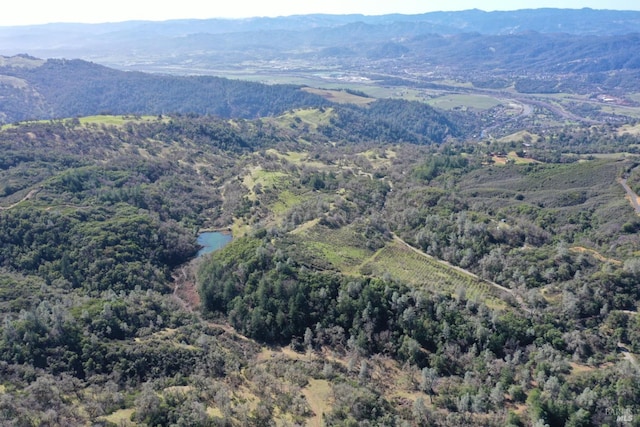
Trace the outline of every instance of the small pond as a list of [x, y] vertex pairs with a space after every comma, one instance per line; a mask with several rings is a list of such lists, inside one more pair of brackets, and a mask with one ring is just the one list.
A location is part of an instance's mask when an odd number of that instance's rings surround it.
[[202, 248], [198, 251], [197, 256], [198, 257], [222, 248], [232, 240], [232, 235], [228, 233], [216, 232], [203, 232], [197, 237], [197, 242]]

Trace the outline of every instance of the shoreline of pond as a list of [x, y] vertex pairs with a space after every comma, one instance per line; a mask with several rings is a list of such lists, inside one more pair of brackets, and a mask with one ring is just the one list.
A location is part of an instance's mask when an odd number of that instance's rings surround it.
[[209, 230], [203, 229], [198, 233], [197, 242], [200, 247], [195, 257], [198, 258], [202, 256], [215, 251], [221, 249], [233, 240], [233, 237], [229, 229], [217, 230]]

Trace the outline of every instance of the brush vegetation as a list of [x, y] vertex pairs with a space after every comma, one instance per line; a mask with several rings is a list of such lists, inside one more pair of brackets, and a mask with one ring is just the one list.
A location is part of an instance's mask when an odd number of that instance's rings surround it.
[[[414, 102], [374, 102], [364, 106], [341, 105], [297, 110], [262, 119], [222, 119], [209, 116], [105, 116], [16, 124], [0, 131], [0, 241], [0, 304], [3, 314], [0, 340], [1, 416], [19, 425], [258, 425], [478, 425], [534, 425], [541, 420], [550, 425], [598, 425], [609, 422], [609, 408], [632, 408], [640, 394], [636, 353], [640, 353], [637, 308], [640, 273], [640, 221], [619, 180], [637, 189], [638, 159], [630, 152], [635, 135], [602, 127], [557, 128], [534, 141], [526, 132], [492, 143], [462, 142], [462, 131], [440, 113]], [[235, 239], [219, 251], [194, 260], [198, 230], [231, 228]], [[529, 162], [492, 160], [511, 151]], [[623, 158], [597, 156], [626, 152]]]

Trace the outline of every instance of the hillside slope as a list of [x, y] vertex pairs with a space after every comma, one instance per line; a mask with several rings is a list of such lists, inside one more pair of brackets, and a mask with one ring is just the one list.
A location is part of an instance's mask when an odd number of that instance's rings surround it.
[[[19, 56], [5, 59], [0, 63], [0, 96], [4, 99], [0, 105], [1, 123], [25, 120], [60, 118], [108, 113], [119, 114], [152, 114], [175, 113], [212, 114], [221, 117], [235, 117], [252, 118], [278, 114], [293, 108], [328, 105], [327, 101], [320, 97], [301, 90], [298, 86], [282, 85], [267, 85], [210, 77], [182, 77], [155, 75], [136, 72], [124, 72], [81, 60], [54, 60], [40, 61], [32, 57]], [[26, 61], [30, 66], [23, 66]]]

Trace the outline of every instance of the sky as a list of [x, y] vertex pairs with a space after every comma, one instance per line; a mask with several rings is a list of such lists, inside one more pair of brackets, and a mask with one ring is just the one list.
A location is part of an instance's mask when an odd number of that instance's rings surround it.
[[87, 23], [118, 22], [132, 20], [147, 20], [158, 21], [174, 19], [238, 18], [264, 16], [283, 16], [316, 13], [340, 14], [357, 13], [368, 15], [378, 15], [391, 13], [412, 14], [440, 11], [456, 11], [476, 8], [487, 11], [550, 7], [578, 9], [585, 7], [596, 9], [640, 10], [640, 1], [636, 0], [449, 0], [445, 1], [423, 0], [228, 0], [219, 1], [195, 0], [166, 1], [162, 0], [113, 0], [96, 2], [84, 0], [16, 0], [5, 6], [0, 14], [0, 26], [12, 26], [64, 22]]

